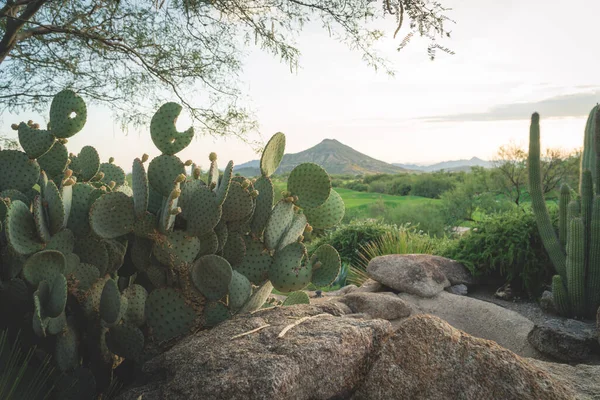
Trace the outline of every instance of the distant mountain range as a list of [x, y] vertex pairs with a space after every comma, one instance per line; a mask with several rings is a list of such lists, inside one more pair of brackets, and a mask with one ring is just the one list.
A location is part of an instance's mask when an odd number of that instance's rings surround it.
[[443, 170], [452, 172], [465, 171], [470, 171], [471, 167], [477, 166], [487, 168], [492, 168], [492, 162], [481, 159], [477, 157], [474, 157], [468, 160], [464, 159], [460, 160], [446, 161], [430, 165], [403, 164], [399, 163], [392, 164], [406, 169], [425, 172], [433, 172]]
[[[320, 165], [330, 174], [348, 174], [355, 175], [385, 173], [389, 174], [407, 172], [430, 172], [442, 170], [451, 171], [469, 171], [472, 166], [490, 167], [492, 163], [475, 157], [469, 160], [447, 161], [427, 166], [411, 164], [391, 164], [375, 159], [357, 151], [350, 147], [334, 139], [325, 139], [320, 143], [302, 152], [291, 154], [285, 154], [276, 174], [281, 174], [289, 172], [296, 166], [305, 162], [311, 162]], [[260, 176], [260, 160], [253, 160], [234, 167], [234, 172], [246, 176]]]
[[[350, 147], [334, 139], [325, 139], [320, 143], [304, 151], [293, 154], [285, 154], [279, 167], [275, 174], [282, 174], [290, 171], [296, 166], [302, 163], [309, 162], [315, 163], [321, 166], [330, 174], [350, 174], [354, 175], [365, 174], [411, 172], [404, 168], [397, 166], [375, 159], [357, 151]], [[255, 176], [260, 174], [260, 164], [259, 160], [253, 160], [237, 166], [234, 171], [246, 176]]]

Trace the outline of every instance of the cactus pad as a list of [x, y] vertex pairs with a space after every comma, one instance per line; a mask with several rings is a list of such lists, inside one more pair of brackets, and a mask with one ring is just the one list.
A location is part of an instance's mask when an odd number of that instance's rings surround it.
[[309, 223], [313, 228], [320, 229], [326, 229], [334, 226], [341, 222], [345, 213], [345, 205], [340, 195], [336, 191], [332, 189], [329, 197], [325, 203], [319, 207], [315, 208], [304, 208], [303, 210]]
[[161, 235], [154, 238], [153, 254], [159, 262], [166, 266], [175, 267], [181, 267], [186, 264], [191, 263], [196, 259], [201, 247], [200, 240], [196, 237], [187, 235], [185, 231], [177, 230], [164, 235]]
[[120, 324], [109, 329], [109, 330], [106, 334], [106, 345], [111, 352], [121, 357], [129, 359], [137, 360], [142, 354], [144, 346], [144, 336], [141, 330], [136, 326], [128, 324]]
[[210, 302], [205, 305], [203, 312], [203, 318], [204, 320], [203, 325], [207, 327], [213, 327], [226, 320], [230, 318], [231, 314], [228, 308], [223, 303], [217, 302]]
[[160, 342], [168, 340], [186, 333], [192, 328], [196, 316], [194, 310], [186, 304], [184, 299], [176, 290], [169, 288], [160, 288], [152, 291], [147, 297], [145, 310], [148, 326], [151, 328], [154, 339]]
[[33, 215], [29, 212], [29, 207], [20, 201], [15, 201], [11, 203], [6, 220], [6, 235], [9, 243], [16, 252], [23, 255], [28, 255], [41, 250], [43, 246], [38, 236]]
[[292, 195], [298, 197], [296, 204], [301, 207], [314, 208], [318, 207], [325, 203], [330, 194], [331, 188], [331, 183], [330, 178], [326, 171], [318, 165], [313, 163], [303, 163], [293, 169], [288, 179], [288, 190]]
[[84, 292], [88, 291], [92, 286], [100, 277], [100, 273], [98, 269], [95, 265], [84, 263], [79, 263], [75, 268], [73, 273], [76, 283], [78, 291]]
[[[89, 209], [90, 205], [89, 202], [91, 194], [95, 190], [93, 186], [87, 183], [77, 183], [72, 186], [72, 196], [70, 212], [68, 215], [68, 222], [67, 227], [72, 230], [76, 237], [87, 235], [90, 231], [89, 220]], [[65, 198], [65, 193], [63, 190], [63, 201]]]
[[200, 258], [195, 262], [190, 271], [192, 281], [197, 289], [209, 300], [218, 300], [227, 294], [232, 277], [232, 269], [230, 264], [223, 258], [216, 255], [207, 255]]
[[274, 287], [281, 292], [286, 293], [293, 291], [300, 290], [307, 286], [310, 282], [312, 277], [312, 265], [308, 264], [303, 264], [302, 262], [306, 254], [306, 247], [301, 243], [296, 242], [289, 245], [275, 254], [274, 261], [269, 271], [269, 278]]
[[248, 238], [246, 241], [246, 252], [241, 264], [235, 269], [247, 277], [254, 285], [260, 285], [264, 283], [264, 281], [268, 279], [268, 273], [272, 263], [273, 263], [273, 259], [262, 243], [262, 242]]
[[293, 219], [284, 235], [282, 237], [276, 248], [276, 251], [280, 250], [292, 243], [296, 242], [303, 233], [305, 229], [307, 224], [307, 220], [305, 214], [296, 214]]
[[149, 237], [157, 232], [158, 224], [158, 219], [156, 215], [149, 212], [145, 212], [142, 216], [139, 216], [136, 220], [134, 224], [133, 229], [134, 234], [140, 237]]
[[45, 211], [42, 204], [41, 196], [39, 195], [34, 198], [32, 206], [35, 225], [38, 236], [46, 244], [50, 239], [50, 232], [48, 227], [48, 223]]
[[222, 213], [222, 209], [217, 203], [215, 193], [210, 190], [207, 186], [201, 184], [199, 180], [187, 182], [183, 185], [182, 193], [179, 204], [182, 209], [182, 216], [187, 222], [187, 230], [190, 235], [203, 236], [213, 230], [220, 220]]
[[82, 263], [87, 263], [95, 265], [98, 269], [102, 277], [107, 272], [109, 265], [109, 255], [105, 243], [91, 236], [85, 236], [75, 240], [75, 251], [79, 256]]
[[199, 257], [210, 254], [214, 254], [218, 251], [219, 243], [219, 239], [214, 231], [211, 231], [206, 234], [200, 237], [199, 236], [200, 242], [200, 250], [198, 254]]
[[55, 139], [51, 132], [45, 130], [35, 129], [29, 126], [25, 123], [21, 122], [18, 127], [18, 136], [20, 145], [30, 158], [33, 159], [38, 158], [45, 154], [50, 150], [54, 143]]
[[310, 304], [310, 300], [308, 295], [303, 291], [294, 291], [296, 292], [291, 292], [284, 301], [282, 305], [285, 306], [289, 306], [299, 304]]
[[91, 180], [97, 175], [100, 170], [100, 158], [96, 149], [91, 146], [84, 146], [76, 157], [73, 157], [69, 168], [73, 170], [74, 175], [78, 177], [80, 181], [86, 182]]
[[[74, 135], [84, 127], [87, 117], [87, 109], [85, 103], [82, 98], [78, 96], [75, 92], [66, 89], [55, 95], [50, 108], [50, 127], [53, 134], [58, 138], [68, 138]], [[72, 113], [76, 114], [72, 117]]]
[[64, 274], [66, 276], [74, 273], [76, 268], [80, 265], [80, 260], [79, 256], [73, 253], [70, 253], [65, 255], [66, 262], [66, 266]]
[[172, 155], [177, 153], [185, 148], [190, 144], [194, 134], [193, 126], [183, 132], [178, 132], [175, 125], [182, 108], [180, 104], [169, 102], [161, 106], [152, 118], [150, 126], [151, 137], [154, 144], [163, 154]]
[[49, 151], [37, 159], [37, 161], [41, 169], [46, 172], [49, 178], [53, 180], [59, 181], [62, 177], [68, 163], [69, 157], [68, 151], [65, 145], [58, 141], [56, 141]]
[[218, 187], [216, 191], [217, 199], [217, 203], [222, 206], [225, 200], [226, 200], [229, 189], [231, 182], [233, 171], [234, 164], [233, 161], [229, 161], [220, 180]]
[[231, 265], [234, 268], [240, 265], [244, 258], [246, 252], [246, 248], [244, 239], [239, 232], [230, 232], [228, 236], [227, 240], [223, 249], [223, 256]]
[[78, 367], [80, 363], [78, 349], [78, 341], [76, 333], [72, 324], [69, 324], [67, 329], [57, 336], [56, 339], [54, 359], [59, 370], [62, 372], [70, 371]]
[[280, 164], [284, 154], [285, 150], [286, 139], [284, 133], [279, 132], [274, 135], [271, 138], [263, 151], [260, 162], [260, 167], [262, 175], [266, 177], [270, 177], [276, 171]]
[[271, 295], [273, 288], [271, 281], [267, 281], [255, 290], [250, 298], [238, 313], [239, 314], [247, 313], [255, 311], [261, 308], [267, 299]]
[[67, 299], [67, 282], [65, 276], [62, 274], [55, 274], [49, 284], [49, 295], [47, 303], [44, 306], [47, 316], [53, 318], [57, 317], [64, 312]]
[[123, 295], [127, 298], [128, 304], [126, 312], [123, 316], [123, 319], [125, 323], [138, 327], [144, 324], [145, 320], [145, 305], [148, 294], [145, 288], [137, 284], [134, 284], [123, 291]]
[[274, 207], [268, 220], [264, 233], [264, 242], [267, 249], [274, 250], [287, 230], [289, 225], [292, 223], [294, 216], [294, 208], [293, 203], [281, 200]]
[[251, 231], [256, 235], [261, 237], [273, 208], [274, 188], [271, 180], [267, 177], [262, 176], [254, 182], [254, 187], [259, 193], [255, 201], [256, 205], [251, 222]]
[[23, 275], [28, 283], [35, 287], [42, 281], [45, 280], [49, 282], [53, 281], [55, 274], [63, 274], [66, 267], [66, 261], [64, 255], [58, 251], [50, 250], [45, 250], [36, 253], [27, 259], [23, 267]]
[[236, 221], [241, 220], [247, 217], [252, 213], [254, 205], [253, 200], [248, 190], [242, 187], [240, 183], [234, 181], [231, 182], [227, 196], [223, 204], [223, 211], [222, 218], [226, 221]]
[[53, 181], [48, 181], [44, 190], [44, 201], [46, 205], [46, 210], [48, 217], [48, 227], [51, 234], [54, 235], [60, 231], [64, 227], [65, 217], [65, 211], [63, 201], [59, 191], [56, 185]]
[[7, 199], [11, 202], [17, 201], [17, 200], [22, 202], [27, 205], [28, 205], [32, 202], [31, 201], [28, 196], [21, 192], [17, 190], [13, 189], [7, 189], [1, 192], [0, 193], [0, 198]]
[[115, 187], [118, 187], [124, 185], [126, 180], [126, 175], [122, 168], [112, 163], [101, 163], [99, 171], [104, 174], [102, 181], [106, 183], [115, 182]]
[[339, 255], [335, 248], [328, 244], [324, 244], [317, 249], [313, 254], [310, 261], [312, 268], [312, 283], [318, 287], [324, 287], [329, 285], [334, 282], [340, 272], [341, 264], [340, 256]]
[[148, 179], [144, 165], [139, 158], [136, 158], [133, 163], [132, 168], [132, 183], [134, 206], [136, 217], [140, 217], [144, 215], [148, 209], [149, 195], [149, 186]]
[[15, 150], [0, 150], [0, 171], [3, 171], [0, 175], [0, 192], [9, 189], [13, 189], [24, 192], [31, 188], [37, 183], [40, 172], [40, 168], [36, 160], [29, 159], [25, 153]]
[[105, 284], [101, 296], [99, 310], [101, 319], [109, 326], [115, 325], [119, 321], [121, 313], [121, 296], [116, 283], [113, 279], [108, 279]]
[[164, 197], [169, 197], [173, 188], [176, 178], [180, 175], [185, 173], [185, 167], [183, 162], [176, 156], [163, 154], [153, 159], [149, 164], [147, 173], [150, 186]]
[[93, 204], [90, 210], [90, 225], [94, 233], [99, 236], [106, 239], [110, 239], [122, 236], [132, 231], [135, 220], [134, 206], [134, 202], [132, 198], [120, 192], [112, 192], [104, 195], [97, 199]]
[[214, 231], [217, 236], [218, 240], [219, 243], [217, 252], [221, 252], [227, 240], [228, 234], [228, 230], [227, 226], [225, 222], [221, 220], [216, 226], [215, 225]]
[[46, 247], [46, 250], [53, 250], [60, 251], [63, 255], [67, 255], [73, 252], [75, 239], [73, 234], [69, 229], [65, 229], [61, 231], [52, 236]]
[[235, 311], [239, 309], [244, 305], [251, 295], [252, 290], [250, 282], [246, 277], [237, 271], [233, 271], [231, 280], [229, 286], [229, 307]]

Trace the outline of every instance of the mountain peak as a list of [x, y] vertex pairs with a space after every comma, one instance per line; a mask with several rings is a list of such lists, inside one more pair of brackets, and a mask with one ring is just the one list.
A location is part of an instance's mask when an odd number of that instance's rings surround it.
[[[406, 169], [375, 159], [357, 151], [335, 139], [323, 139], [320, 143], [308, 149], [298, 153], [292, 154], [285, 154], [277, 171], [278, 174], [289, 172], [296, 166], [302, 163], [309, 162], [317, 164], [321, 166], [330, 174], [351, 174], [355, 175], [362, 174], [393, 173], [406, 172]], [[249, 162], [238, 166], [239, 169], [252, 167], [255, 168], [253, 162]]]

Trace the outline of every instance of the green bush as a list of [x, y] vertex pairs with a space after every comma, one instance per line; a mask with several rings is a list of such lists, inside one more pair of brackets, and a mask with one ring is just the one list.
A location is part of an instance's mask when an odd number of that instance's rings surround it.
[[343, 263], [354, 264], [357, 260], [358, 254], [360, 247], [377, 239], [387, 232], [393, 231], [397, 227], [375, 220], [367, 220], [363, 221], [353, 221], [345, 225], [341, 225], [335, 230], [321, 237], [314, 240], [308, 244], [309, 255], [322, 244], [329, 244], [337, 250]]
[[348, 275], [347, 282], [360, 286], [369, 277], [366, 274], [367, 267], [371, 259], [380, 256], [394, 254], [433, 254], [435, 247], [434, 243], [428, 235], [408, 226], [399, 226], [399, 227], [385, 233], [375, 240], [361, 246], [358, 255], [356, 263], [351, 266]]
[[523, 289], [531, 296], [537, 296], [552, 275], [552, 266], [544, 248], [537, 227], [534, 216], [530, 208], [519, 208], [508, 212], [486, 216], [482, 221], [475, 224], [472, 230], [454, 243], [446, 247], [441, 255], [454, 259], [462, 263], [476, 276], [499, 276]]

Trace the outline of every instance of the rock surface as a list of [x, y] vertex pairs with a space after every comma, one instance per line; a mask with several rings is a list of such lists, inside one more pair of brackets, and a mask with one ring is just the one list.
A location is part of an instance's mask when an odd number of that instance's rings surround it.
[[338, 301], [347, 305], [351, 309], [353, 313], [363, 313], [368, 315], [372, 318], [380, 318], [388, 320], [394, 320], [407, 317], [411, 314], [411, 309], [407, 304], [393, 293], [371, 293], [365, 292], [361, 293], [353, 292], [338, 299]]
[[333, 297], [342, 296], [346, 294], [350, 293], [358, 289], [359, 288], [355, 285], [351, 284], [343, 287], [337, 290], [333, 291], [323, 292], [323, 295], [329, 297]]
[[[372, 358], [392, 332], [390, 323], [384, 320], [367, 320], [326, 316], [307, 321], [293, 328], [282, 338], [277, 337], [284, 327], [298, 321], [298, 317], [313, 316], [324, 313], [340, 315], [341, 311], [330, 303], [317, 305], [303, 305], [276, 308], [238, 317], [232, 321], [227, 321], [211, 330], [192, 335], [162, 355], [146, 363], [143, 370], [147, 375], [147, 384], [130, 390], [116, 399], [121, 400], [137, 400], [141, 395], [143, 400], [179, 400], [200, 399], [204, 400], [311, 399], [347, 398], [364, 377], [371, 363]], [[236, 339], [231, 337], [258, 328], [267, 324], [271, 325], [259, 331]]]
[[[569, 370], [566, 378], [562, 375], [563, 367], [522, 358], [490, 341], [473, 337], [452, 327], [437, 317], [426, 315], [414, 316], [403, 320], [395, 333], [388, 321], [341, 318], [342, 310], [332, 302], [316, 305], [301, 305], [263, 310], [251, 315], [238, 316], [210, 330], [193, 334], [144, 366], [145, 379], [119, 396], [117, 400], [176, 400], [200, 399], [205, 400], [240, 399], [249, 400], [280, 399], [307, 400], [454, 399], [553, 400], [593, 398], [586, 395], [598, 390], [598, 382], [591, 382], [596, 371], [577, 368]], [[282, 338], [277, 337], [284, 328], [309, 316], [314, 316], [289, 330]]]
[[596, 400], [600, 399], [600, 365], [589, 365], [581, 364], [573, 366], [571, 365], [547, 362], [539, 360], [527, 359], [528, 362], [549, 374], [554, 380], [563, 384], [578, 394], [575, 398], [584, 399], [592, 399]]
[[593, 323], [587, 323], [571, 319], [562, 320], [560, 319], [550, 319], [541, 324], [535, 326], [528, 336], [529, 342], [542, 353], [562, 361], [583, 361], [590, 358], [592, 354], [598, 352], [598, 346], [596, 329]]
[[368, 279], [362, 283], [363, 284], [354, 291], [359, 292], [378, 292], [385, 291], [389, 288], [387, 288], [379, 282], [376, 281], [370, 278]]
[[494, 399], [513, 400], [546, 400], [573, 399], [577, 396], [575, 392], [546, 373], [493, 342], [473, 337], [452, 327], [437, 317], [426, 315], [419, 315], [404, 320], [395, 333], [386, 343], [366, 378], [365, 382], [352, 399], [386, 400], [391, 399], [426, 399], [430, 400], [458, 398], [468, 400]]
[[467, 269], [461, 263], [442, 257], [423, 254], [414, 254], [410, 255], [389, 255], [372, 258], [366, 270], [370, 277], [384, 285], [401, 292], [405, 292], [423, 297], [430, 297], [434, 296], [445, 288], [454, 285], [472, 283], [472, 279]]
[[534, 325], [532, 321], [516, 312], [491, 303], [464, 296], [456, 295], [443, 291], [436, 296], [427, 299], [405, 293], [397, 294], [412, 308], [413, 314], [431, 314], [441, 318], [446, 321], [452, 326], [476, 337], [491, 340], [521, 356], [527, 357], [540, 358], [541, 354], [529, 343], [527, 338]]
[[465, 296], [468, 294], [468, 290], [467, 286], [463, 284], [458, 284], [460, 285], [455, 285], [445, 288], [446, 291], [452, 294]]
[[540, 308], [546, 312], [549, 313], [554, 313], [556, 312], [554, 302], [553, 295], [551, 291], [546, 290], [542, 294], [540, 301]]

